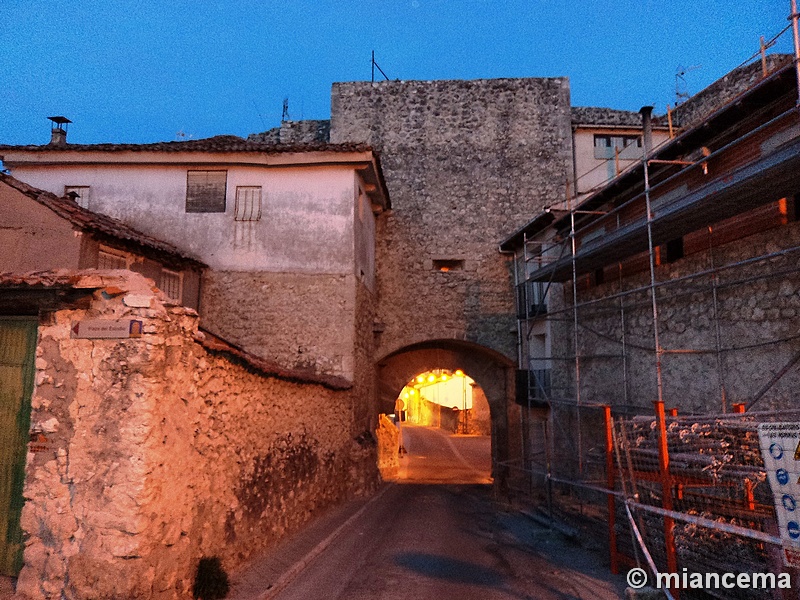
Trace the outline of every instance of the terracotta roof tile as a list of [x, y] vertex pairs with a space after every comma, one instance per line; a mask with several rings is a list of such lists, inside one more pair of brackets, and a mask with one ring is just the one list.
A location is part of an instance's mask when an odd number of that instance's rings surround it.
[[369, 145], [358, 143], [344, 143], [334, 144], [322, 142], [291, 144], [280, 144], [247, 140], [234, 135], [221, 135], [197, 140], [161, 142], [145, 144], [117, 144], [109, 143], [99, 144], [33, 145], [0, 145], [0, 151], [5, 150], [44, 152], [63, 152], [68, 151], [87, 152], [91, 151], [100, 152], [215, 152], [219, 153], [254, 152], [272, 154], [310, 152], [363, 152], [373, 150]]
[[172, 245], [147, 235], [118, 220], [102, 214], [93, 212], [80, 206], [71, 199], [59, 197], [54, 194], [31, 186], [9, 175], [0, 173], [0, 181], [40, 203], [71, 223], [80, 230], [93, 232], [119, 241], [128, 246], [133, 246], [149, 255], [155, 254], [157, 259], [170, 258], [174, 261], [196, 267], [206, 267], [204, 263], [182, 252]]
[[42, 287], [46, 288], [55, 287], [67, 287], [77, 285], [81, 279], [80, 275], [72, 271], [60, 270], [56, 271], [35, 271], [23, 273], [0, 272], [0, 286], [21, 287]]

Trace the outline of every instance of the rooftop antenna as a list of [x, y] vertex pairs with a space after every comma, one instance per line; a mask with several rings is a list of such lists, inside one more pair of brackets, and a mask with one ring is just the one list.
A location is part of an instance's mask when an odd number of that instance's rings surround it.
[[691, 96], [688, 90], [688, 86], [684, 76], [690, 72], [701, 68], [701, 65], [696, 65], [685, 68], [679, 65], [676, 70], [675, 81], [675, 87], [676, 107], [682, 102], [690, 98]]
[[290, 120], [289, 116], [288, 107], [288, 103], [289, 101], [287, 96], [283, 101], [283, 105], [281, 121], [282, 123]]
[[260, 120], [262, 124], [263, 129], [265, 130], [267, 129], [267, 125], [260, 110], [259, 109], [254, 99], [251, 99], [253, 105]]
[[389, 81], [389, 78], [381, 68], [375, 61], [375, 52], [373, 49], [371, 56], [371, 82], [374, 83], [375, 81], [375, 69], [377, 68], [379, 72], [383, 75], [386, 81]]

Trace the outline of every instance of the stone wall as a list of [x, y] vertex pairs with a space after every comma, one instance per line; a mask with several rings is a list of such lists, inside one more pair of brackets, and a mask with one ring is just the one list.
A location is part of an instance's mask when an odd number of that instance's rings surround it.
[[[167, 599], [188, 597], [199, 558], [218, 555], [230, 570], [262, 548], [299, 527], [320, 510], [353, 494], [367, 491], [377, 482], [375, 446], [371, 436], [354, 436], [350, 419], [361, 399], [341, 385], [308, 382], [294, 372], [266, 373], [261, 362], [248, 362], [246, 356], [222, 345], [200, 344], [196, 313], [183, 307], [165, 306], [151, 282], [139, 276], [93, 273], [70, 280], [75, 287], [95, 289], [90, 308], [56, 311], [40, 324], [32, 418], [32, 444], [27, 468], [22, 526], [28, 537], [17, 592], [27, 598], [118, 598]], [[134, 319], [143, 321], [144, 335], [130, 339], [72, 339], [70, 329], [76, 319]]]
[[[680, 260], [656, 267], [657, 282], [670, 282], [658, 287], [659, 343], [667, 352], [662, 359], [663, 397], [667, 408], [678, 408], [681, 414], [706, 414], [732, 410], [732, 404], [749, 402], [800, 350], [797, 332], [800, 328], [800, 275], [797, 271], [798, 252], [790, 250], [800, 245], [800, 222], [791, 222], [708, 250], [693, 253]], [[652, 315], [648, 270], [623, 279], [623, 290], [640, 290], [620, 298], [602, 299], [620, 292], [618, 280], [579, 291], [579, 302], [600, 301], [578, 309], [579, 330], [581, 399], [585, 404], [608, 404], [619, 410], [653, 415], [653, 401], [658, 398]], [[571, 299], [571, 285], [564, 285], [560, 305], [568, 308], [567, 312], [555, 314], [553, 385], [559, 396], [575, 398], [575, 378]], [[800, 387], [800, 369], [795, 365], [765, 393], [753, 410], [796, 408], [797, 391]], [[565, 435], [556, 444], [560, 456], [573, 456], [576, 426], [574, 406], [554, 405], [552, 418], [564, 424]], [[602, 431], [602, 413], [584, 409], [584, 440], [594, 440], [593, 432]], [[713, 274], [674, 280], [727, 265], [731, 266], [718, 272], [715, 307]], [[742, 261], [773, 253], [779, 253], [768, 259], [738, 265]]]
[[[674, 124], [683, 128], [689, 128], [695, 126], [714, 111], [721, 107], [746, 90], [759, 82], [763, 77], [761, 61], [759, 60], [748, 65], [742, 66], [735, 69], [694, 95], [676, 108], [673, 114]], [[771, 73], [792, 62], [791, 55], [772, 54], [767, 56], [767, 71]], [[667, 116], [662, 116], [657, 120], [662, 126], [667, 124]]]
[[496, 251], [500, 240], [522, 225], [543, 206], [564, 199], [566, 177], [571, 167], [571, 122], [567, 79], [502, 79], [469, 81], [355, 82], [334, 84], [332, 92], [331, 142], [367, 142], [379, 152], [393, 209], [378, 220], [376, 259], [378, 274], [378, 319], [384, 329], [377, 350], [379, 357], [418, 342], [441, 339], [465, 339], [515, 358], [515, 327], [510, 262]]
[[422, 426], [431, 427], [436, 427], [451, 433], [457, 433], [460, 420], [460, 411], [434, 402], [422, 396], [417, 396], [408, 401], [407, 415], [408, 421]]
[[482, 389], [478, 386], [474, 386], [473, 391], [473, 406], [468, 414], [467, 421], [468, 433], [478, 435], [491, 435], [491, 416], [488, 401]]
[[293, 144], [321, 142], [328, 142], [330, 137], [330, 120], [305, 120], [293, 121], [282, 121], [280, 126], [263, 132], [248, 135], [247, 140], [256, 142], [271, 143]]
[[204, 328], [235, 344], [288, 367], [341, 376], [352, 381], [355, 375], [354, 337], [356, 308], [355, 289], [357, 284], [354, 275], [216, 271], [208, 271], [203, 278], [201, 306]]
[[399, 456], [399, 431], [397, 427], [385, 414], [381, 414], [376, 432], [378, 452], [378, 466], [382, 479], [387, 480], [395, 480], [398, 475], [400, 465]]
[[354, 409], [350, 419], [354, 433], [365, 434], [375, 430], [377, 426], [377, 418], [380, 413], [377, 389], [377, 377], [374, 365], [375, 356], [376, 336], [373, 330], [376, 311], [376, 302], [375, 293], [367, 288], [361, 280], [350, 285], [355, 291], [354, 343], [352, 347], [352, 353], [354, 362], [357, 367], [354, 373], [353, 382], [353, 393], [357, 400], [354, 404]]

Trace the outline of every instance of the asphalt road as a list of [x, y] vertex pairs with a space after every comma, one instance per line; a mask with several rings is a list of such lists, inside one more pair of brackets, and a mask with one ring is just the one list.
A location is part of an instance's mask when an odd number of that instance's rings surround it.
[[493, 501], [489, 477], [489, 438], [446, 435], [439, 430], [412, 426], [403, 426], [403, 440], [407, 452], [401, 472], [401, 481], [382, 492], [331, 544], [274, 597], [283, 600], [373, 600], [616, 599], [622, 597], [621, 579], [612, 579], [599, 558], [564, 540], [560, 535]]

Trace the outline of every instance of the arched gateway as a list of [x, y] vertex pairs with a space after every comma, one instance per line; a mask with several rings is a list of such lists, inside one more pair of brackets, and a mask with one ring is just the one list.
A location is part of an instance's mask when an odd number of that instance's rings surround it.
[[461, 370], [475, 381], [482, 389], [488, 401], [491, 416], [492, 462], [495, 481], [501, 488], [505, 485], [505, 469], [499, 467], [519, 452], [518, 435], [512, 434], [519, 429], [514, 393], [514, 364], [505, 356], [495, 351], [467, 341], [439, 339], [413, 344], [396, 350], [377, 361], [379, 408], [381, 412], [392, 413], [398, 395], [407, 383], [420, 373], [439, 369], [451, 371]]

